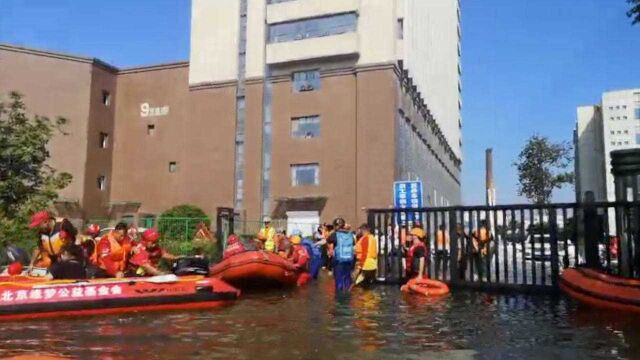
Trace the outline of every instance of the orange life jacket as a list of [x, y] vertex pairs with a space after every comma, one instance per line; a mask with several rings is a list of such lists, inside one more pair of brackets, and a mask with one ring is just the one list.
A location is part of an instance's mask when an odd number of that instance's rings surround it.
[[437, 246], [439, 250], [442, 250], [447, 248], [449, 244], [449, 238], [448, 234], [444, 231], [439, 229], [436, 233], [436, 240]]
[[[115, 239], [111, 233], [104, 235], [109, 242], [110, 248], [110, 253], [109, 255], [112, 261], [118, 263], [118, 270], [123, 271], [126, 269], [128, 258], [132, 248], [130, 242], [123, 240], [123, 243], [121, 244]], [[93, 263], [104, 270], [107, 270], [103, 262], [102, 257], [99, 253], [99, 243], [95, 248], [94, 253], [91, 259], [92, 263]]]

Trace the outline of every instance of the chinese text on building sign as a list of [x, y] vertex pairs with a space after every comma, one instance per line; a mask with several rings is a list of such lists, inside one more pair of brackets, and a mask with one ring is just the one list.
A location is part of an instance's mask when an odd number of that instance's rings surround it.
[[166, 105], [161, 107], [151, 107], [149, 103], [142, 103], [140, 106], [140, 116], [143, 117], [166, 116], [169, 112], [169, 106]]
[[[412, 208], [421, 208], [423, 205], [423, 189], [421, 181], [400, 181], [398, 182], [394, 182], [394, 206], [399, 209]], [[414, 212], [404, 213], [404, 212], [399, 215], [398, 221], [403, 224], [408, 220], [414, 222], [420, 219], [420, 214]]]
[[80, 286], [58, 287], [27, 289], [15, 289], [5, 290], [0, 293], [0, 303], [27, 302], [34, 300], [63, 300], [71, 298], [98, 298], [113, 295], [120, 295], [122, 291], [121, 285], [92, 285], [90, 286]]

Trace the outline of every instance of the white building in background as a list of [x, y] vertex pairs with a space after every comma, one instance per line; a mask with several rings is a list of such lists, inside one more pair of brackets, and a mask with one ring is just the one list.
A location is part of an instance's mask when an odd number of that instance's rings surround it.
[[[251, 220], [267, 214], [304, 223], [330, 219], [340, 213], [352, 221], [365, 221], [363, 208], [387, 207], [393, 204], [393, 181], [419, 179], [424, 183], [424, 206], [441, 206], [460, 203], [460, 179], [462, 159], [460, 4], [458, 0], [192, 0], [191, 52], [188, 78], [191, 91], [223, 92], [235, 103], [235, 208]], [[299, 137], [297, 129], [302, 129], [306, 135]]]
[[575, 185], [577, 202], [583, 200], [587, 191], [593, 191], [596, 201], [615, 201], [615, 195], [614, 179], [611, 170], [611, 164], [610, 151], [640, 147], [640, 88], [635, 89], [614, 91], [603, 93], [601, 104], [577, 107], [577, 122], [574, 135], [575, 155]]

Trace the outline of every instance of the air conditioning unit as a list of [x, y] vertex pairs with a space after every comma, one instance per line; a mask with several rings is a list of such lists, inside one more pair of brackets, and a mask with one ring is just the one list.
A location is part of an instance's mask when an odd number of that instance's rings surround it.
[[310, 91], [314, 90], [314, 86], [308, 83], [305, 83], [301, 85], [300, 90], [301, 91]]

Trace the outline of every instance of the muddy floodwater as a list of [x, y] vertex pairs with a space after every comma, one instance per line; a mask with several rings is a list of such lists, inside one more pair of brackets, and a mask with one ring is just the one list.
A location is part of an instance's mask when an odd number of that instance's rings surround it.
[[443, 299], [431, 299], [403, 294], [397, 286], [380, 286], [368, 291], [357, 289], [347, 296], [335, 297], [331, 280], [326, 278], [305, 288], [244, 294], [234, 305], [205, 311], [163, 312], [13, 322], [3, 323], [0, 332], [0, 357], [30, 354], [45, 354], [84, 359], [174, 359], [181, 358], [204, 359], [424, 359], [432, 358], [463, 359], [529, 358], [534, 359], [640, 358], [640, 315], [597, 311], [578, 306], [570, 300], [561, 296], [490, 295], [481, 292], [457, 291]]

